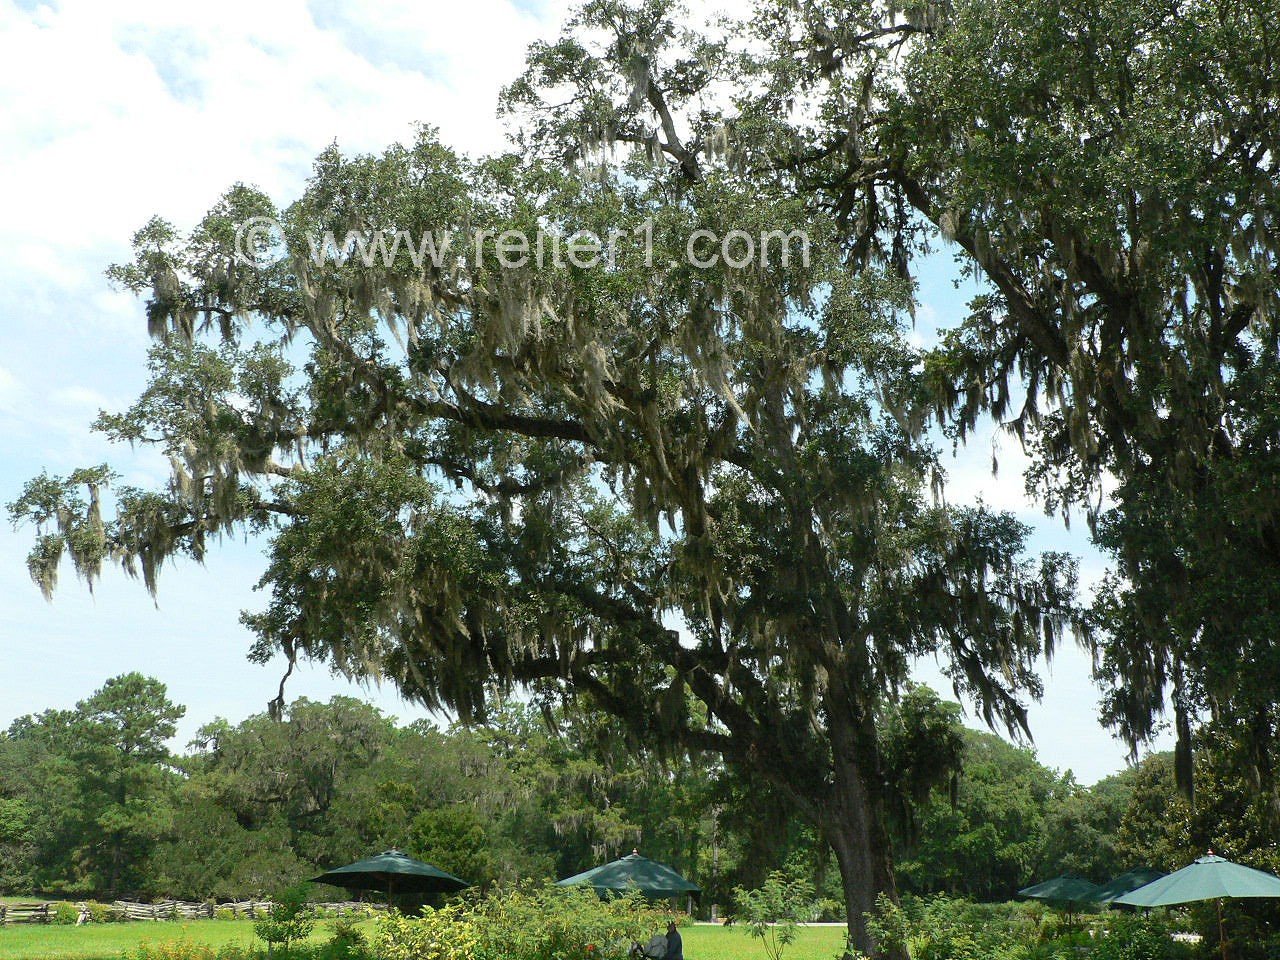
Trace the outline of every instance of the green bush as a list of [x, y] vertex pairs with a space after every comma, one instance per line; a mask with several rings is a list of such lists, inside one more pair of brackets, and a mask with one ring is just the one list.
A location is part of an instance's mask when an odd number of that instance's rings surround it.
[[379, 917], [370, 941], [371, 954], [381, 960], [472, 960], [476, 955], [477, 935], [473, 921], [455, 904], [439, 910], [424, 908], [420, 917], [409, 917], [394, 911]]
[[118, 919], [118, 915], [108, 905], [92, 901], [83, 904], [70, 902], [60, 902], [54, 905], [51, 915], [51, 922], [60, 925], [73, 925], [77, 923], [80, 917], [82, 906], [89, 911], [88, 921], [99, 923], [113, 922]]
[[516, 887], [499, 890], [469, 902], [469, 914], [476, 927], [477, 940], [475, 956], [478, 960], [626, 960], [632, 943], [644, 941], [665, 929], [667, 917], [637, 895], [602, 900], [591, 888], [558, 888], [549, 885]]
[[1180, 918], [1147, 918], [1118, 913], [1084, 914], [1067, 923], [1062, 914], [1020, 904], [985, 905], [941, 897], [919, 900], [907, 897], [898, 906], [882, 898], [869, 922], [875, 935], [885, 944], [907, 946], [914, 960], [1191, 960], [1198, 955], [1191, 947], [1173, 940], [1172, 935], [1182, 924]]
[[268, 955], [272, 956], [278, 947], [287, 951], [292, 944], [306, 939], [313, 930], [316, 920], [314, 909], [309, 904], [309, 885], [301, 884], [282, 891], [274, 897], [268, 911], [254, 920], [254, 933], [268, 945]]
[[785, 948], [794, 942], [798, 923], [815, 921], [825, 912], [826, 904], [816, 898], [813, 884], [806, 880], [789, 878], [782, 871], [774, 871], [760, 888], [753, 890], [735, 888], [734, 895], [738, 906], [734, 917], [743, 923], [744, 931], [750, 936], [761, 941], [769, 960], [780, 960]]
[[[379, 916], [366, 947], [347, 939], [340, 948], [382, 960], [627, 960], [632, 942], [642, 941], [665, 928], [667, 917], [637, 896], [602, 900], [591, 890], [528, 885], [497, 890], [465, 899], [438, 910], [425, 909], [420, 917], [408, 917], [395, 912]], [[340, 949], [337, 935], [332, 949]]]
[[1167, 921], [1120, 914], [1106, 919], [1105, 926], [1096, 940], [1091, 960], [1186, 960], [1193, 955], [1190, 947], [1173, 940], [1171, 927]]
[[236, 944], [216, 946], [194, 942], [186, 938], [156, 944], [145, 940], [123, 955], [124, 960], [256, 960], [255, 954]]
[[[878, 899], [876, 912], [867, 919], [872, 932], [885, 945], [908, 947], [914, 960], [1055, 960], [1059, 956], [1081, 956], [1073, 947], [1090, 942], [1087, 934], [1069, 938], [1068, 943], [1057, 937], [1058, 928], [1053, 917], [1012, 904], [987, 905], [943, 897], [924, 899], [904, 897], [900, 905], [883, 898]], [[1058, 945], [1073, 948], [1060, 954], [1054, 951]], [[1037, 946], [1052, 937], [1053, 946]]]
[[231, 920], [236, 919], [235, 911], [229, 908], [215, 908], [215, 918], [219, 920]]
[[361, 960], [368, 955], [368, 942], [364, 934], [359, 928], [360, 916], [356, 914], [347, 914], [334, 918], [332, 926], [333, 934], [325, 949], [326, 960]]
[[55, 905], [51, 919], [52, 923], [60, 925], [74, 925], [78, 920], [80, 913], [80, 909], [77, 905], [67, 902], [60, 902]]

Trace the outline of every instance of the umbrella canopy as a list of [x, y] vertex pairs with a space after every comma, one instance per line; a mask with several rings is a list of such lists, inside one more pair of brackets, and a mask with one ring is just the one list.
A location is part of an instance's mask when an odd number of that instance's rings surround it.
[[466, 881], [393, 849], [378, 855], [327, 872], [311, 881], [353, 889], [370, 889], [385, 890], [389, 893], [428, 893], [453, 892], [471, 886]]
[[1125, 872], [1099, 888], [1099, 892], [1094, 902], [1109, 903], [1124, 895], [1129, 893], [1165, 876], [1161, 871], [1143, 867]]
[[1165, 906], [1220, 898], [1280, 898], [1280, 877], [1234, 863], [1223, 858], [1209, 854], [1184, 868], [1117, 898], [1112, 902], [1142, 907]]
[[625, 893], [635, 889], [649, 898], [662, 898], [688, 894], [700, 894], [700, 888], [684, 878], [670, 867], [641, 856], [634, 850], [632, 854], [604, 865], [558, 881], [556, 885], [564, 887], [582, 885], [592, 886], [598, 893]]
[[1018, 891], [1019, 896], [1031, 898], [1069, 903], [1078, 903], [1093, 902], [1101, 888], [1089, 881], [1074, 874], [1066, 874]]

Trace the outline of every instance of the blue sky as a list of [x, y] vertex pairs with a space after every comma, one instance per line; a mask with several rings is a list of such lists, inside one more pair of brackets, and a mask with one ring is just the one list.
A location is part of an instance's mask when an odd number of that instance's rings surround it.
[[[129, 236], [154, 212], [187, 227], [234, 181], [254, 182], [282, 202], [295, 195], [316, 154], [335, 139], [346, 151], [371, 151], [410, 136], [414, 123], [436, 124], [447, 142], [476, 153], [502, 144], [494, 109], [499, 86], [518, 72], [526, 43], [550, 35], [565, 12], [562, 0], [470, 0], [466, 4], [393, 0], [364, 3], [227, 0], [215, 7], [146, 0], [107, 4], [94, 0], [0, 2], [0, 245], [0, 503], [15, 499], [23, 482], [44, 468], [56, 473], [109, 459], [128, 482], [146, 486], [163, 482], [165, 464], [150, 452], [112, 448], [87, 428], [99, 409], [120, 410], [142, 389], [147, 341], [140, 303], [107, 287], [102, 269], [127, 257]], [[279, 670], [246, 662], [249, 639], [238, 612], [259, 605], [252, 589], [263, 568], [260, 543], [226, 542], [200, 567], [189, 563], [167, 568], [156, 601], [117, 571], [108, 571], [92, 596], [68, 571], [53, 604], [46, 604], [27, 576], [24, 562], [29, 536], [2, 523], [0, 536], [0, 725], [23, 713], [74, 703], [114, 674], [137, 669], [161, 679], [190, 711], [179, 740], [216, 715], [238, 720], [274, 697]], [[1068, 646], [1045, 673], [1046, 697], [1031, 713], [1041, 759], [1090, 782], [1122, 766], [1125, 750], [1095, 723], [1096, 693], [1085, 654]], [[1001, 474], [990, 476], [993, 431], [987, 430], [949, 463], [948, 499], [1014, 510], [1035, 528], [1034, 549], [1067, 549], [1081, 557], [1082, 582], [1092, 584], [1104, 567], [1080, 529], [1043, 516], [1022, 494], [1021, 455], [1011, 440], [1000, 442]], [[290, 680], [290, 696], [365, 695], [402, 719], [425, 715], [389, 690], [362, 689], [311, 666]], [[922, 275], [919, 337], [955, 319], [964, 301], [942, 260]], [[946, 691], [935, 669], [925, 663], [919, 676]]]

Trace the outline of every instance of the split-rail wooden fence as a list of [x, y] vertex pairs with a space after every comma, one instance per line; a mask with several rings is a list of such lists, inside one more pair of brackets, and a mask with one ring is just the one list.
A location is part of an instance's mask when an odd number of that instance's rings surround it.
[[[218, 903], [167, 900], [149, 904], [127, 901], [115, 901], [105, 907], [112, 921], [156, 921], [212, 919], [229, 912], [233, 918], [255, 919], [271, 907], [270, 901], [245, 901]], [[0, 925], [20, 923], [52, 923], [59, 905], [55, 902], [0, 903]], [[385, 904], [349, 902], [322, 902], [311, 904], [316, 910], [341, 916], [345, 913], [386, 910]], [[93, 920], [88, 904], [76, 904], [80, 913], [76, 923], [84, 923]]]

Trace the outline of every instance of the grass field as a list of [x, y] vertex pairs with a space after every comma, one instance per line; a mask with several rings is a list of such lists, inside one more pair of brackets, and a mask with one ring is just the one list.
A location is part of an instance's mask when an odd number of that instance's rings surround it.
[[234, 943], [250, 946], [254, 939], [252, 922], [247, 920], [207, 920], [186, 922], [146, 922], [95, 924], [78, 927], [69, 925], [14, 924], [0, 928], [0, 957], [4, 960], [94, 960], [112, 960], [143, 941], [159, 942], [186, 939], [211, 945]]
[[[760, 941], [750, 938], [743, 927], [727, 927], [706, 925], [689, 928], [681, 931], [684, 942], [684, 953], [688, 960], [766, 960], [766, 955]], [[817, 926], [799, 928], [796, 942], [785, 949], [784, 960], [833, 960], [843, 951], [845, 928], [841, 926]]]
[[[252, 922], [245, 920], [206, 920], [187, 922], [98, 924], [79, 927], [25, 924], [0, 927], [0, 960], [114, 960], [144, 940], [156, 943], [185, 939], [212, 946], [237, 943], [247, 947], [255, 945]], [[707, 925], [684, 929], [685, 956], [692, 960], [765, 960], [765, 954], [759, 942], [748, 937], [740, 927], [728, 928]], [[843, 943], [843, 928], [824, 926], [802, 928], [795, 943], [786, 951], [785, 960], [833, 960]], [[330, 924], [320, 923], [312, 939], [323, 941], [330, 936]]]

